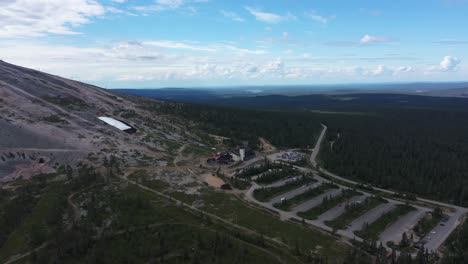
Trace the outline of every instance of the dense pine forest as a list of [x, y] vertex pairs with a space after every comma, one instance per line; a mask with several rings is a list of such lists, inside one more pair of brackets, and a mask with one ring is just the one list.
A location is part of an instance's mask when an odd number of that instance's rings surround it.
[[320, 156], [322, 166], [346, 177], [372, 183], [380, 187], [408, 192], [467, 206], [468, 202], [468, 152], [468, 113], [463, 111], [429, 110], [402, 109], [393, 111], [384, 111], [374, 116], [354, 118], [348, 121], [332, 119], [328, 120], [330, 128]]
[[200, 104], [185, 104], [169, 102], [159, 110], [168, 113], [176, 113], [180, 116], [199, 123], [202, 130], [232, 138], [236, 143], [246, 140], [256, 146], [259, 136], [266, 138], [277, 146], [294, 147], [301, 147], [313, 146], [321, 129], [320, 123], [326, 124], [329, 129], [319, 158], [322, 166], [341, 175], [363, 182], [369, 182], [380, 187], [413, 193], [426, 197], [468, 206], [468, 100], [459, 98], [448, 98], [385, 94], [353, 94], [329, 96], [317, 95], [292, 97], [282, 96], [273, 96], [238, 98], [220, 98]]

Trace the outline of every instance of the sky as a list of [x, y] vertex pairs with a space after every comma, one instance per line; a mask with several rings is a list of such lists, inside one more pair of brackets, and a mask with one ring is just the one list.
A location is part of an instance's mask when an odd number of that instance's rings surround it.
[[290, 85], [356, 83], [468, 81], [468, 0], [169, 0], [0, 0], [0, 59], [12, 63], [108, 88], [206, 87], [256, 85]]

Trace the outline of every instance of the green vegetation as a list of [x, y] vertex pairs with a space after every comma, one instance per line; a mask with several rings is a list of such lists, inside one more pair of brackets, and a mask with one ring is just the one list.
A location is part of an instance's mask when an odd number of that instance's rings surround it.
[[440, 223], [444, 216], [442, 211], [440, 208], [436, 208], [433, 212], [427, 215], [420, 220], [418, 222], [414, 227], [413, 229], [415, 232], [419, 237], [423, 237], [427, 235], [432, 229]]
[[310, 209], [304, 212], [298, 212], [298, 216], [302, 217], [306, 219], [313, 220], [317, 219], [320, 215], [333, 208], [344, 202], [354, 196], [361, 195], [363, 194], [356, 191], [348, 189], [344, 190], [342, 190], [340, 194], [334, 197], [327, 197], [329, 196], [324, 197], [323, 201], [320, 205]]
[[169, 184], [161, 180], [155, 179], [150, 178], [146, 170], [138, 170], [128, 176], [128, 178], [151, 188], [158, 191], [163, 191], [167, 190], [168, 187], [169, 189]]
[[79, 98], [73, 97], [52, 96], [44, 96], [43, 99], [51, 103], [67, 108], [71, 110], [82, 110], [88, 107], [87, 103]]
[[184, 194], [180, 192], [171, 194], [172, 197], [190, 204], [196, 201], [203, 201], [204, 205], [201, 209], [219, 216], [236, 224], [256, 231], [259, 233], [269, 237], [275, 238], [279, 241], [284, 243], [294, 249], [297, 246], [300, 252], [308, 252], [319, 246], [318, 255], [326, 258], [330, 261], [335, 261], [339, 264], [343, 260], [348, 248], [338, 242], [332, 237], [309, 228], [300, 224], [294, 224], [282, 221], [268, 212], [254, 208], [240, 199], [234, 199], [231, 195], [223, 193], [207, 190], [203, 190], [202, 196]]
[[0, 227], [0, 248], [6, 242], [9, 236], [15, 229], [31, 211], [34, 207], [37, 202], [37, 196], [42, 190], [46, 186], [31, 185], [27, 185], [17, 189], [14, 193], [4, 190], [0, 190], [0, 195], [1, 199], [0, 206]]
[[182, 152], [184, 155], [188, 155], [193, 154], [196, 156], [201, 156], [205, 157], [209, 156], [212, 152], [209, 149], [198, 146], [187, 145]]
[[362, 238], [370, 240], [378, 240], [379, 235], [391, 224], [396, 221], [400, 217], [412, 211], [417, 210], [413, 207], [408, 205], [398, 204], [395, 209], [381, 216], [381, 217], [371, 224], [366, 223], [362, 230], [354, 231], [356, 235]]
[[[161, 263], [239, 263], [255, 263], [265, 259], [273, 263], [297, 263], [288, 251], [277, 250], [271, 254], [272, 248], [260, 237], [254, 237], [240, 232], [236, 232], [214, 223], [202, 215], [195, 214], [177, 206], [172, 202], [132, 186], [110, 190], [105, 186], [91, 188], [81, 196], [84, 201], [96, 199], [99, 203], [91, 201], [84, 203], [84, 208], [88, 213], [77, 226], [58, 235], [52, 242], [51, 246], [30, 257], [31, 262], [51, 263], [140, 263], [150, 261]], [[111, 220], [111, 226], [105, 228], [105, 222]], [[95, 231], [104, 228], [102, 235]], [[97, 219], [106, 220], [101, 222]], [[112, 211], [112, 215], [107, 214]]]
[[42, 120], [50, 123], [63, 124], [68, 124], [68, 122], [60, 117], [59, 115], [49, 115], [49, 116], [42, 118]]
[[22, 221], [15, 225], [13, 225], [14, 228], [10, 229], [12, 232], [4, 243], [0, 250], [0, 261], [4, 261], [11, 256], [25, 251], [29, 248], [33, 248], [39, 246], [43, 243], [52, 238], [61, 230], [61, 217], [66, 205], [66, 200], [64, 193], [63, 183], [59, 182], [57, 183], [53, 183], [46, 187], [42, 196], [35, 207], [32, 210], [30, 214], [25, 217]]
[[279, 203], [275, 203], [273, 206], [277, 208], [285, 211], [289, 211], [295, 206], [301, 204], [301, 203], [311, 199], [312, 198], [322, 194], [331, 189], [335, 189], [339, 188], [337, 185], [329, 183], [324, 183], [315, 188], [310, 188], [309, 186], [309, 190], [290, 199], [285, 200]]
[[254, 181], [260, 184], [270, 184], [283, 179], [287, 178], [291, 178], [300, 174], [299, 170], [291, 166], [284, 166], [283, 168], [279, 169], [274, 169], [270, 171], [268, 171], [258, 176], [258, 178]]
[[388, 202], [380, 197], [367, 197], [362, 203], [355, 203], [346, 205], [346, 209], [345, 213], [344, 213], [335, 219], [324, 223], [333, 228], [338, 229], [346, 229], [347, 225], [351, 223], [355, 219], [375, 207], [379, 205]]
[[258, 175], [262, 173], [268, 172], [270, 170], [284, 170], [282, 169], [288, 170], [292, 168], [293, 167], [287, 164], [275, 162], [271, 162], [267, 159], [265, 158], [263, 162], [261, 164], [249, 167], [237, 173], [236, 172], [236, 177], [248, 179], [250, 180], [252, 176]]
[[449, 238], [447, 244], [446, 242], [446, 247], [444, 256], [442, 259], [441, 264], [445, 264], [468, 263], [468, 221], [465, 221]]
[[270, 199], [279, 195], [295, 189], [303, 185], [304, 185], [315, 182], [312, 177], [304, 175], [302, 176], [296, 177], [300, 179], [293, 180], [293, 179], [289, 182], [281, 186], [265, 188], [255, 189], [253, 194], [255, 199], [262, 202], [268, 202]]
[[[320, 157], [322, 167], [331, 169], [335, 173], [359, 181], [370, 183], [378, 187], [396, 190], [404, 193], [415, 194], [437, 200], [443, 200], [462, 205], [468, 205], [468, 183], [463, 179], [466, 175], [462, 172], [468, 169], [466, 161], [468, 157], [468, 141], [465, 136], [468, 130], [468, 124], [456, 125], [468, 117], [468, 110], [403, 109], [395, 108], [390, 110], [378, 110], [378, 115], [353, 118], [352, 122], [333, 120], [327, 120], [328, 130], [327, 139], [322, 146]], [[452, 184], [443, 184], [448, 177]]]
[[[145, 108], [161, 113], [174, 114], [197, 123], [199, 128], [208, 132], [232, 138], [232, 145], [247, 139], [254, 147], [258, 141], [258, 136], [264, 137], [276, 146], [299, 147], [313, 146], [321, 128], [320, 123], [328, 125], [328, 131], [319, 157], [322, 168], [328, 168], [338, 174], [360, 182], [370, 183], [378, 187], [392, 189], [421, 196], [468, 206], [468, 183], [464, 172], [468, 170], [468, 139], [466, 135], [468, 131], [468, 106], [465, 99], [451, 98], [439, 98], [394, 94], [357, 94], [352, 96], [354, 100], [347, 100], [349, 95], [272, 96], [217, 99], [206, 103], [250, 109], [237, 109], [215, 106], [206, 106], [175, 103], [166, 103], [161, 106], [146, 104]], [[351, 118], [342, 112], [362, 113]], [[325, 114], [309, 110], [333, 112], [337, 114]], [[448, 177], [453, 184], [444, 184]]]
[[242, 141], [247, 140], [252, 148], [257, 148], [259, 144], [259, 137], [264, 137], [278, 146], [289, 146], [302, 147], [311, 146], [316, 140], [315, 135], [319, 133], [321, 127], [319, 122], [308, 122], [309, 113], [294, 113], [272, 112], [252, 110], [241, 110], [229, 108], [185, 104], [169, 102], [162, 104], [145, 101], [144, 108], [148, 110], [166, 114], [173, 114], [197, 123], [197, 129], [212, 134], [220, 135], [232, 139], [224, 142], [230, 146], [241, 145]]

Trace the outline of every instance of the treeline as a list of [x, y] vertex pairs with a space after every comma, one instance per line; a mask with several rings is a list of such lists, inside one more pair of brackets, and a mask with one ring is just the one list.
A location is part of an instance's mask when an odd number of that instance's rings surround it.
[[233, 145], [240, 144], [244, 141], [248, 141], [251, 147], [258, 147], [259, 143], [259, 137], [263, 137], [274, 143], [277, 146], [300, 147], [301, 148], [313, 145], [320, 130], [320, 121], [306, 113], [298, 112], [286, 112], [239, 109], [169, 102], [163, 103], [149, 103], [145, 105], [146, 109], [166, 114], [176, 115], [197, 123], [199, 129], [205, 132], [224, 136], [232, 139], [229, 143]]
[[460, 226], [460, 229], [453, 233], [447, 243], [446, 249], [446, 253], [440, 263], [445, 264], [468, 263], [468, 223], [466, 220], [463, 225]]
[[329, 128], [326, 140], [321, 149], [320, 158], [322, 166], [336, 173], [355, 180], [374, 184], [379, 187], [417, 194], [421, 196], [450, 202], [462, 205], [468, 205], [468, 144], [468, 111], [451, 111], [424, 109], [395, 109], [386, 111], [381, 111], [378, 115], [357, 117], [349, 120], [343, 119], [331, 118], [326, 121]]

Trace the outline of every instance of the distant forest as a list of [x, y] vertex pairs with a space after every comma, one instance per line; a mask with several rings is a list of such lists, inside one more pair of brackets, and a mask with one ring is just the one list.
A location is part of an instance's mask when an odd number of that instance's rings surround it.
[[199, 124], [198, 128], [209, 133], [231, 138], [230, 142], [225, 142], [231, 145], [241, 144], [243, 141], [247, 141], [251, 147], [257, 148], [259, 144], [259, 137], [263, 137], [274, 143], [277, 146], [305, 148], [313, 146], [321, 129], [320, 120], [310, 119], [313, 117], [309, 113], [252, 110], [228, 108], [190, 104], [185, 104], [170, 102], [157, 106], [157, 111], [161, 111], [168, 114], [175, 114], [188, 120], [194, 121]]
[[176, 114], [200, 124], [200, 128], [206, 131], [239, 140], [257, 141], [260, 135], [278, 146], [297, 147], [313, 146], [321, 129], [320, 123], [326, 124], [329, 129], [319, 158], [322, 166], [333, 172], [358, 181], [369, 182], [380, 187], [418, 194], [418, 195], [468, 206], [468, 99], [386, 94], [354, 94], [333, 96], [317, 95], [291, 97], [283, 96], [267, 96], [259, 97], [214, 99], [205, 101], [201, 104], [186, 104], [167, 102], [159, 111]]

